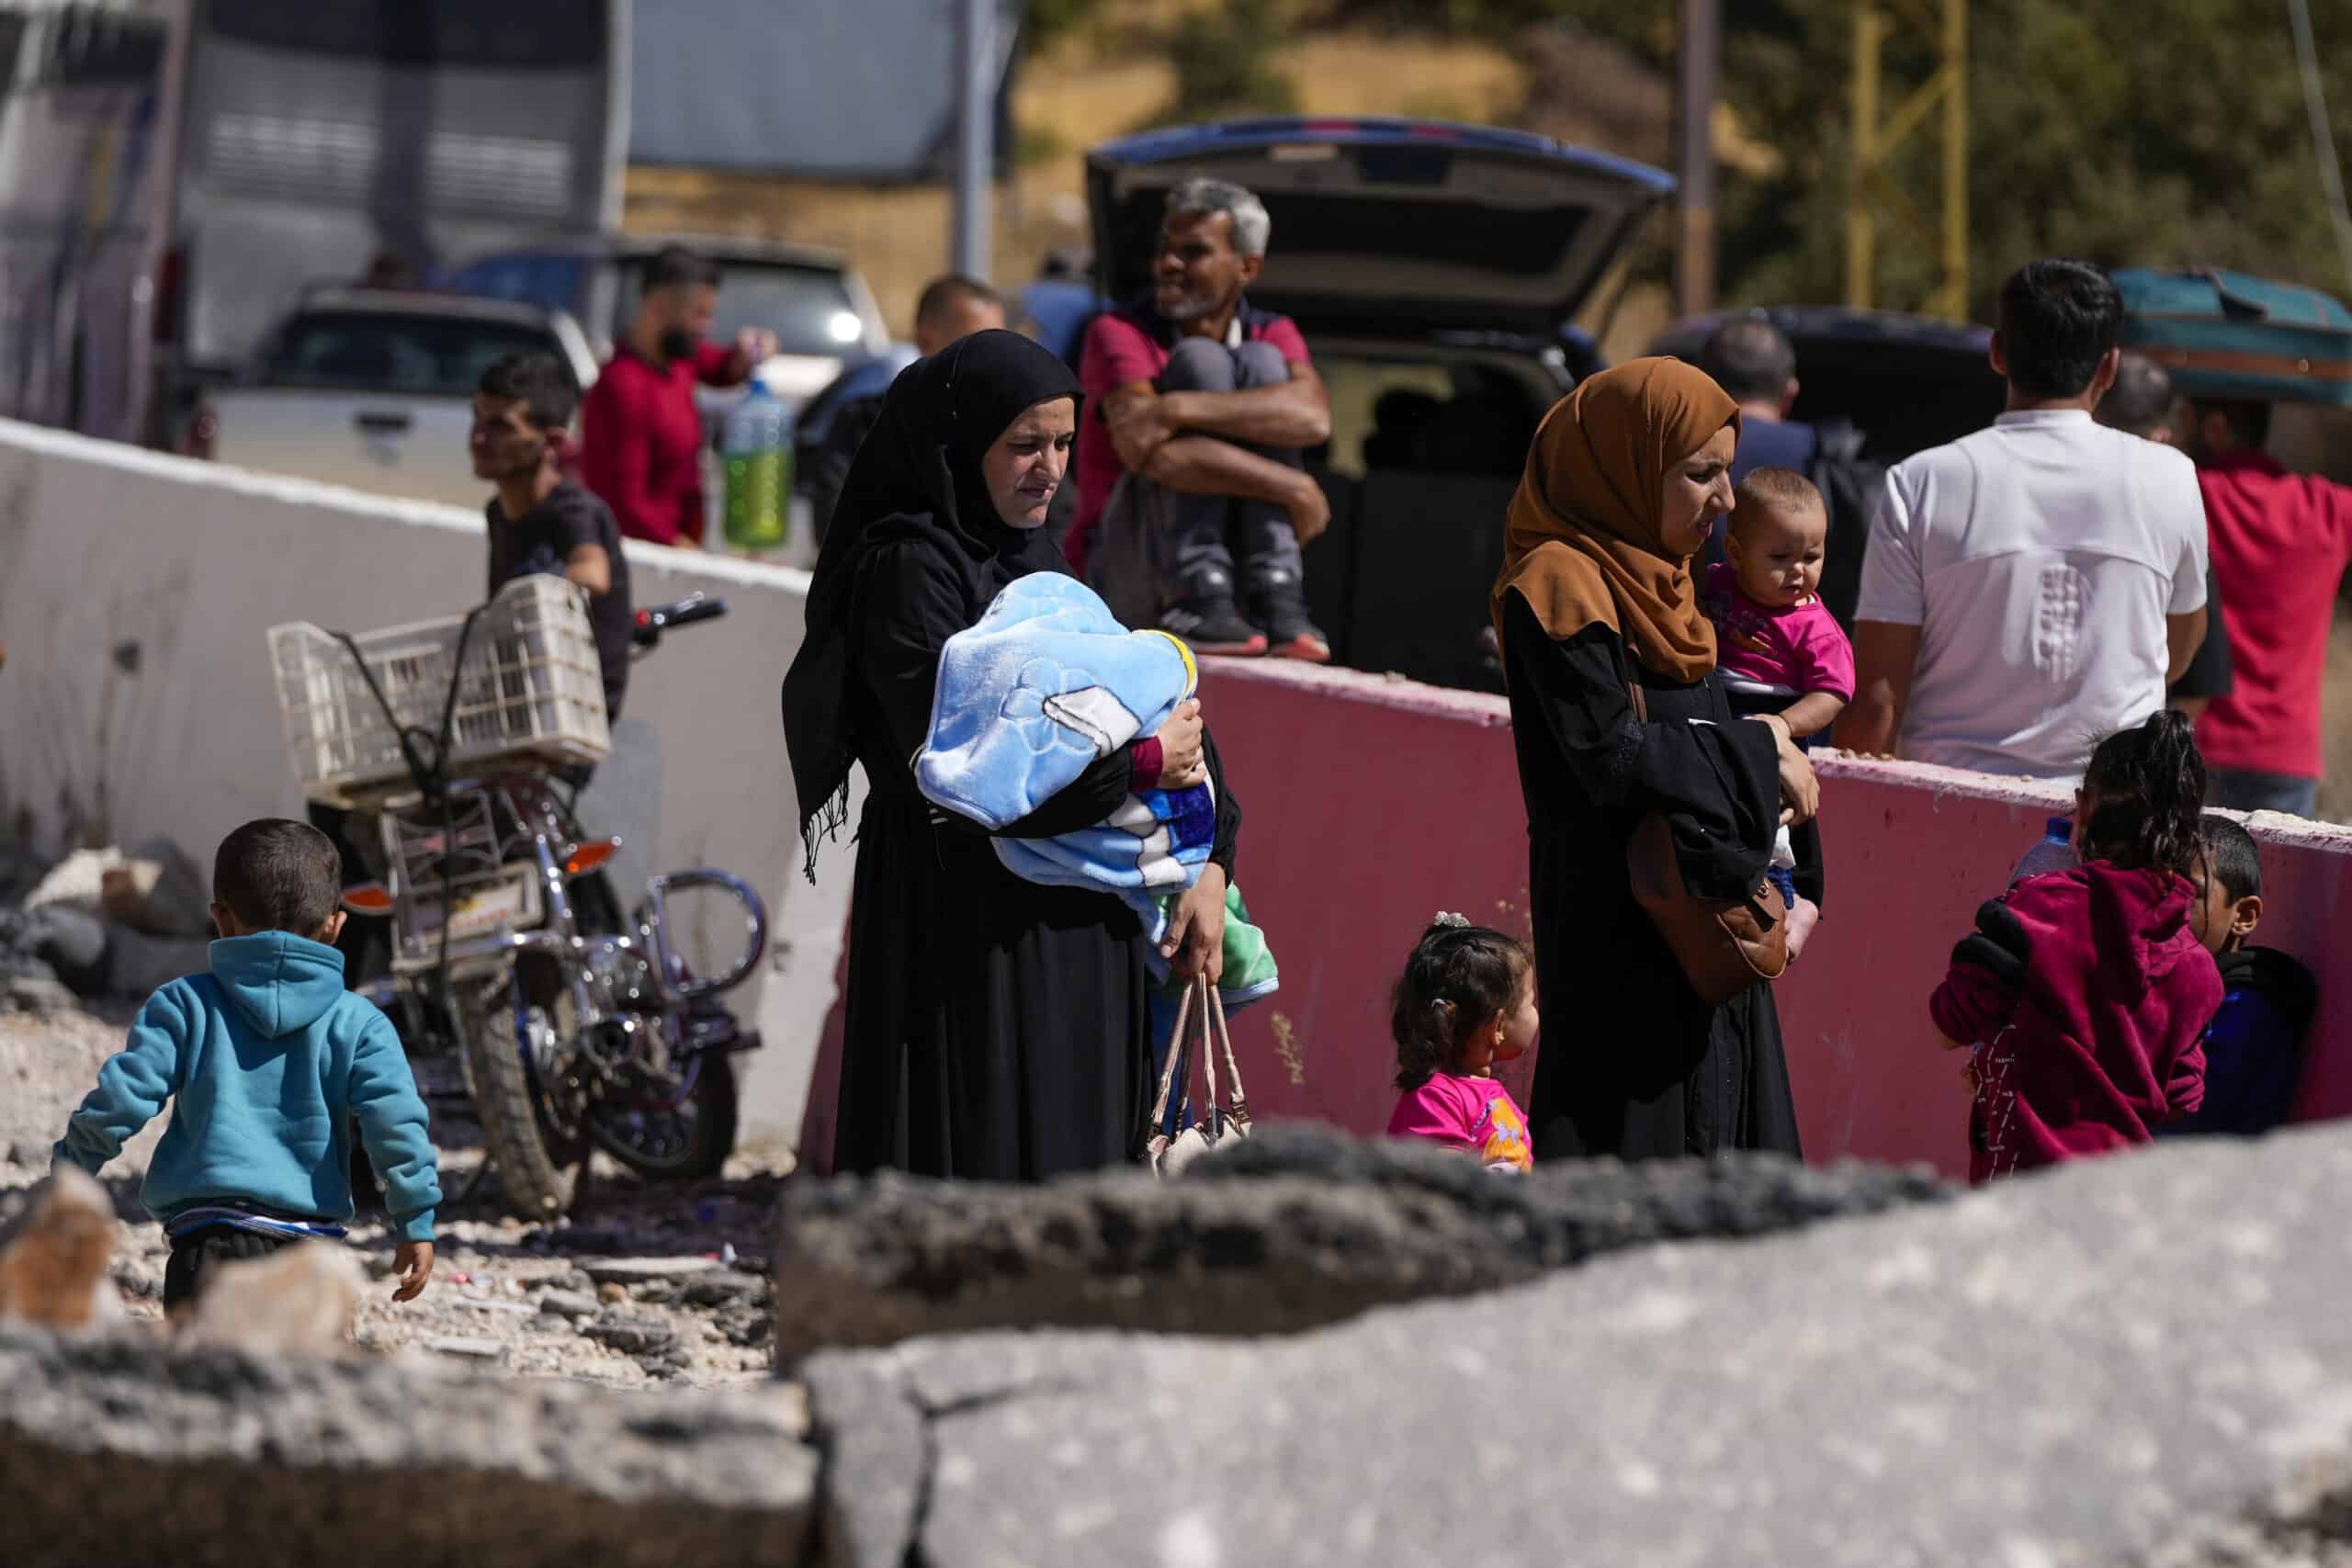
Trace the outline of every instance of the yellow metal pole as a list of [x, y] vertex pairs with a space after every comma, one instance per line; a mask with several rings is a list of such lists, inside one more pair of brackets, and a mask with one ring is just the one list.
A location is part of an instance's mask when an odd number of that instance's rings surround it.
[[1969, 231], [1968, 163], [1969, 137], [1968, 0], [1944, 0], [1943, 70], [1947, 75], [1943, 123], [1943, 224], [1946, 315], [1954, 321], [1966, 320], [1969, 302]]
[[1856, 0], [1851, 115], [1852, 145], [1847, 212], [1846, 295], [1849, 305], [1862, 310], [1872, 304], [1875, 227], [1871, 184], [1877, 160], [1880, 84], [1880, 55], [1884, 22], [1871, 0]]

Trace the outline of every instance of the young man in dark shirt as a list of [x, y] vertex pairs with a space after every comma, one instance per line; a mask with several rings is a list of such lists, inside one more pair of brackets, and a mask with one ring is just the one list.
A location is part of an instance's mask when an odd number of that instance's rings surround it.
[[578, 407], [579, 394], [557, 359], [544, 355], [511, 355], [485, 370], [474, 399], [469, 446], [475, 476], [498, 487], [488, 505], [488, 592], [492, 594], [516, 578], [541, 573], [561, 576], [587, 590], [609, 718], [619, 716], [628, 678], [634, 617], [628, 575], [616, 521], [609, 507], [588, 491], [561, 478], [558, 466], [561, 438]]

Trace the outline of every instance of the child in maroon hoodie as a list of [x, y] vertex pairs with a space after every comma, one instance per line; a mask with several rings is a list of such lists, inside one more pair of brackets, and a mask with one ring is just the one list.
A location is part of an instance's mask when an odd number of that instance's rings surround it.
[[2184, 716], [2168, 710], [2106, 739], [2092, 755], [2077, 800], [2079, 868], [2027, 878], [1979, 910], [1976, 931], [1956, 948], [1948, 977], [1931, 997], [1928, 1009], [1947, 1049], [1978, 1041], [1972, 1066], [1971, 1182], [2150, 1142], [2154, 1126], [2196, 1111], [2203, 1097], [2203, 1032], [2223, 998], [2219, 971], [2191, 925], [2192, 877], [2203, 851], [2199, 819], [2206, 773]]

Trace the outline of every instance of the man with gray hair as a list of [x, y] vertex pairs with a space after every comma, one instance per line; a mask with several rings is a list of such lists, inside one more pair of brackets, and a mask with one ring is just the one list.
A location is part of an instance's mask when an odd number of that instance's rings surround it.
[[1238, 185], [1205, 178], [1184, 181], [1170, 192], [1147, 295], [1100, 317], [1087, 330], [1079, 369], [1086, 400], [1076, 451], [1077, 513], [1065, 547], [1072, 565], [1129, 625], [1165, 628], [1205, 653], [1272, 654], [1323, 663], [1330, 647], [1306, 613], [1301, 547], [1329, 525], [1329, 505], [1300, 454], [1329, 438], [1329, 399], [1295, 322], [1250, 306], [1243, 292], [1262, 269], [1272, 223], [1260, 199]]

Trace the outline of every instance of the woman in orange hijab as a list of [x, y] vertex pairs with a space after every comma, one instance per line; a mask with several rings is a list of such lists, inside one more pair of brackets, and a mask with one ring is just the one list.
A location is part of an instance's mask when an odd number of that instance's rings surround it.
[[[1739, 426], [1734, 400], [1702, 372], [1672, 359], [1645, 358], [1587, 379], [1552, 410], [1538, 431], [1509, 513], [1505, 562], [1492, 598], [1530, 822], [1532, 902], [1542, 1012], [1553, 1024], [1537, 1063], [1528, 1115], [1537, 1156], [1673, 1157], [1750, 1147], [1799, 1153], [1796, 1120], [1770, 988], [1761, 982], [1717, 1007], [1704, 1004], [1632, 895], [1625, 850], [1635, 825], [1653, 810], [1667, 818], [1687, 886], [1701, 897], [1734, 898], [1757, 886], [1784, 810], [1800, 821], [1812, 814], [1816, 791], [1810, 767], [1775, 716], [1737, 719], [1716, 683], [1714, 631], [1699, 606], [1689, 564], [1733, 499], [1728, 475]], [[1641, 686], [1648, 719], [1635, 718], [1628, 683]]]

